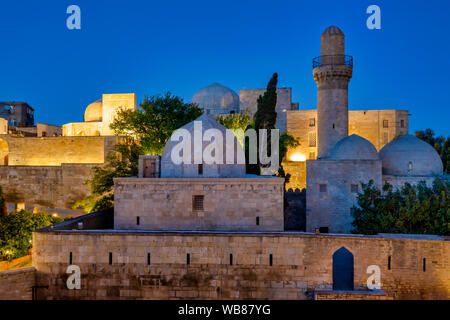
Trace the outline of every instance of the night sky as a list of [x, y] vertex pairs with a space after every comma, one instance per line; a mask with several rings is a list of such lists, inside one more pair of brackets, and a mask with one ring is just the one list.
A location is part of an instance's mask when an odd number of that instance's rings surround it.
[[[354, 57], [354, 72], [349, 88], [349, 106], [351, 110], [376, 109], [408, 109], [412, 115], [410, 119], [410, 132], [430, 127], [438, 134], [450, 136], [450, 36], [450, 2], [443, 0], [411, 1], [392, 0], [314, 1], [299, 0], [283, 1], [213, 1], [145, 1], [55, 0], [25, 1], [18, 0], [0, 2], [0, 101], [25, 101], [35, 108], [35, 121], [60, 125], [70, 122], [82, 121], [85, 106], [101, 97], [102, 93], [136, 93], [139, 101], [146, 95], [162, 94], [168, 91], [189, 101], [197, 90], [216, 81], [235, 90], [265, 87], [273, 72], [279, 72], [279, 86], [293, 87], [293, 102], [300, 102], [300, 109], [315, 109], [317, 101], [316, 85], [312, 77], [312, 58], [320, 54], [320, 34], [329, 25], [338, 25], [346, 36], [346, 52]], [[81, 30], [68, 30], [66, 26], [67, 6], [75, 4], [81, 8]], [[368, 30], [366, 8], [374, 3], [381, 8], [381, 30]]]

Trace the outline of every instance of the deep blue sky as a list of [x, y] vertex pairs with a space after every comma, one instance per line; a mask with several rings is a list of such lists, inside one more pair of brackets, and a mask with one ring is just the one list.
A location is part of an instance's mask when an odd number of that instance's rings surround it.
[[[101, 98], [101, 93], [116, 93], [135, 92], [140, 102], [145, 95], [160, 94], [169, 91], [189, 101], [196, 90], [213, 82], [219, 82], [234, 89], [265, 87], [272, 73], [279, 72], [279, 86], [293, 87], [293, 101], [300, 102], [300, 108], [315, 108], [317, 101], [316, 85], [312, 77], [311, 58], [320, 55], [320, 35], [327, 26], [336, 24], [346, 33], [347, 54], [353, 55], [355, 60], [354, 71], [349, 90], [349, 109], [370, 109], [397, 108], [410, 110], [410, 132], [429, 127], [439, 134], [450, 135], [450, 44], [449, 1], [441, 0], [411, 1], [391, 0], [315, 1], [311, 0], [271, 1], [213, 1], [170, 1], [53, 0], [27, 1], [16, 0], [0, 2], [0, 101], [25, 101], [35, 108], [35, 121], [61, 125], [68, 122], [82, 121], [84, 109], [91, 102]], [[72, 4], [80, 5], [82, 17], [82, 29], [74, 31], [66, 29], [66, 8]], [[372, 4], [380, 5], [382, 18], [381, 30], [367, 30], [366, 25], [366, 8]]]

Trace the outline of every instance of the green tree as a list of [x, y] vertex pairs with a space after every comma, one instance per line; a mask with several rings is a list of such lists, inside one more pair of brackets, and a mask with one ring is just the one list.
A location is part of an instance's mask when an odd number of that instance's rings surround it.
[[375, 187], [372, 180], [367, 184], [362, 184], [362, 193], [358, 194], [357, 205], [353, 207], [352, 213], [354, 220], [352, 224], [355, 229], [351, 232], [366, 234], [391, 233], [424, 234], [450, 235], [450, 183], [437, 178], [434, 182], [432, 187], [428, 187], [425, 182], [421, 182], [416, 185], [412, 185], [408, 183], [398, 189], [394, 189], [391, 185], [385, 184], [382, 191]]
[[143, 102], [139, 106], [140, 108], [136, 110], [120, 110], [116, 118], [110, 126], [116, 135], [124, 136], [134, 138], [142, 147], [142, 151], [146, 154], [157, 155], [161, 155], [165, 145], [173, 132], [177, 129], [201, 116], [203, 112], [196, 104], [185, 103], [182, 98], [167, 93], [161, 97], [160, 95], [149, 97], [145, 97]]
[[433, 146], [440, 156], [443, 163], [443, 171], [448, 174], [450, 174], [450, 137], [436, 136], [433, 130], [428, 128], [423, 131], [416, 131], [415, 134], [416, 137], [428, 143]]
[[219, 115], [217, 118], [217, 122], [224, 126], [233, 132], [242, 146], [244, 146], [244, 135], [245, 131], [251, 123], [252, 119], [251, 111], [248, 109], [244, 112], [239, 113], [224, 115]]
[[16, 211], [4, 216], [0, 217], [0, 260], [12, 260], [12, 259], [27, 255], [28, 251], [32, 246], [32, 232], [38, 229], [43, 228], [52, 224], [59, 223], [65, 220], [61, 218], [53, 216], [47, 213], [41, 212], [34, 214], [25, 210]]
[[193, 104], [184, 103], [183, 99], [168, 93], [162, 96], [145, 97], [144, 101], [139, 105], [140, 109], [136, 110], [120, 110], [110, 127], [117, 135], [121, 136], [122, 142], [116, 145], [114, 152], [108, 156], [105, 164], [94, 168], [93, 178], [85, 183], [90, 185], [91, 194], [85, 198], [75, 203], [73, 209], [82, 208], [88, 213], [95, 212], [112, 208], [114, 204], [114, 178], [138, 176], [138, 163], [139, 155], [146, 154], [161, 155], [167, 141], [175, 130], [201, 116], [202, 110]]
[[276, 108], [277, 100], [277, 94], [276, 89], [278, 78], [277, 73], [274, 73], [267, 86], [267, 88], [263, 95], [259, 96], [257, 100], [257, 110], [255, 114], [255, 130], [264, 129], [274, 129], [276, 124], [277, 116]]

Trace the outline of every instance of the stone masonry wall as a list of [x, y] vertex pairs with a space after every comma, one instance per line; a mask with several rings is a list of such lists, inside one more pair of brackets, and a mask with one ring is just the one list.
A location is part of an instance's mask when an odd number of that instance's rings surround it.
[[[115, 179], [115, 229], [148, 230], [235, 230], [280, 231], [284, 229], [283, 206], [283, 178], [269, 178], [121, 178]], [[203, 210], [194, 210], [193, 206], [194, 196], [203, 196]]]
[[[332, 290], [332, 257], [334, 252], [343, 246], [354, 254], [354, 274], [355, 290], [364, 290], [368, 276], [366, 267], [377, 264], [381, 270], [381, 289], [394, 299], [450, 299], [450, 242], [444, 240], [406, 239], [401, 237], [316, 235], [297, 232], [265, 233], [192, 233], [97, 231], [61, 231], [57, 232], [34, 232], [33, 237], [33, 265], [37, 271], [37, 286], [49, 285], [49, 289], [38, 289], [38, 298], [43, 299], [312, 299], [314, 290]], [[81, 290], [67, 290], [66, 284], [70, 253], [72, 253], [72, 264], [79, 266], [81, 271]], [[426, 270], [422, 268], [426, 258]]]
[[0, 272], [0, 300], [32, 300], [32, 287], [35, 286], [35, 268], [31, 267], [29, 268], [17, 269]]
[[7, 142], [8, 148], [8, 165], [45, 166], [59, 166], [64, 163], [93, 163], [100, 164], [104, 163], [106, 157], [111, 150], [118, 138], [116, 137], [43, 137], [39, 138], [35, 137], [21, 137], [3, 136], [0, 138]]
[[92, 168], [98, 165], [92, 164], [64, 164], [60, 166], [0, 166], [0, 184], [6, 197], [7, 203], [15, 203], [24, 202], [28, 205], [37, 205], [45, 207], [63, 209], [70, 209], [75, 202], [83, 198], [89, 194], [89, 185], [84, 184], [88, 179], [92, 177]]

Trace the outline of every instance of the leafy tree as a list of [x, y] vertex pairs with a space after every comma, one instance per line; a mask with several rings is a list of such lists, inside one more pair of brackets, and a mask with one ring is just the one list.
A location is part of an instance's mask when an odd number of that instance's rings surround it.
[[138, 163], [139, 155], [148, 154], [161, 155], [167, 141], [175, 130], [201, 116], [202, 110], [195, 105], [186, 103], [180, 98], [168, 93], [162, 96], [145, 97], [138, 110], [120, 110], [111, 127], [117, 135], [121, 136], [122, 142], [116, 145], [114, 152], [108, 156], [105, 164], [94, 168], [93, 178], [85, 183], [90, 184], [91, 194], [85, 198], [75, 203], [73, 209], [82, 208], [88, 213], [95, 212], [112, 208], [114, 204], [114, 178], [138, 176]]
[[239, 113], [224, 115], [218, 115], [217, 122], [221, 124], [233, 132], [242, 146], [244, 146], [244, 135], [245, 131], [250, 124], [252, 119], [251, 111], [248, 109], [243, 113]]
[[448, 174], [450, 174], [450, 137], [436, 136], [432, 129], [427, 128], [426, 130], [422, 131], [416, 131], [415, 134], [416, 137], [428, 143], [434, 147], [440, 156], [443, 163], [443, 171]]
[[402, 188], [394, 189], [390, 184], [385, 184], [382, 191], [375, 187], [372, 180], [367, 184], [362, 184], [362, 193], [358, 194], [357, 205], [353, 207], [352, 213], [354, 220], [352, 224], [355, 229], [351, 232], [366, 234], [391, 233], [424, 234], [450, 235], [450, 183], [436, 178], [432, 187], [428, 187], [425, 182], [421, 182], [413, 186], [407, 182]]
[[182, 98], [167, 93], [163, 96], [159, 96], [145, 97], [143, 102], [139, 104], [140, 109], [134, 110], [120, 110], [116, 118], [110, 126], [117, 135], [135, 138], [142, 147], [142, 151], [146, 154], [161, 155], [165, 145], [173, 132], [177, 129], [201, 116], [203, 112], [196, 104], [185, 103]]
[[0, 217], [0, 260], [11, 260], [26, 255], [31, 247], [32, 232], [38, 229], [43, 228], [52, 224], [59, 223], [70, 218], [63, 219], [58, 217], [54, 217], [47, 213], [41, 212], [34, 214], [25, 210], [16, 211], [4, 216]]

